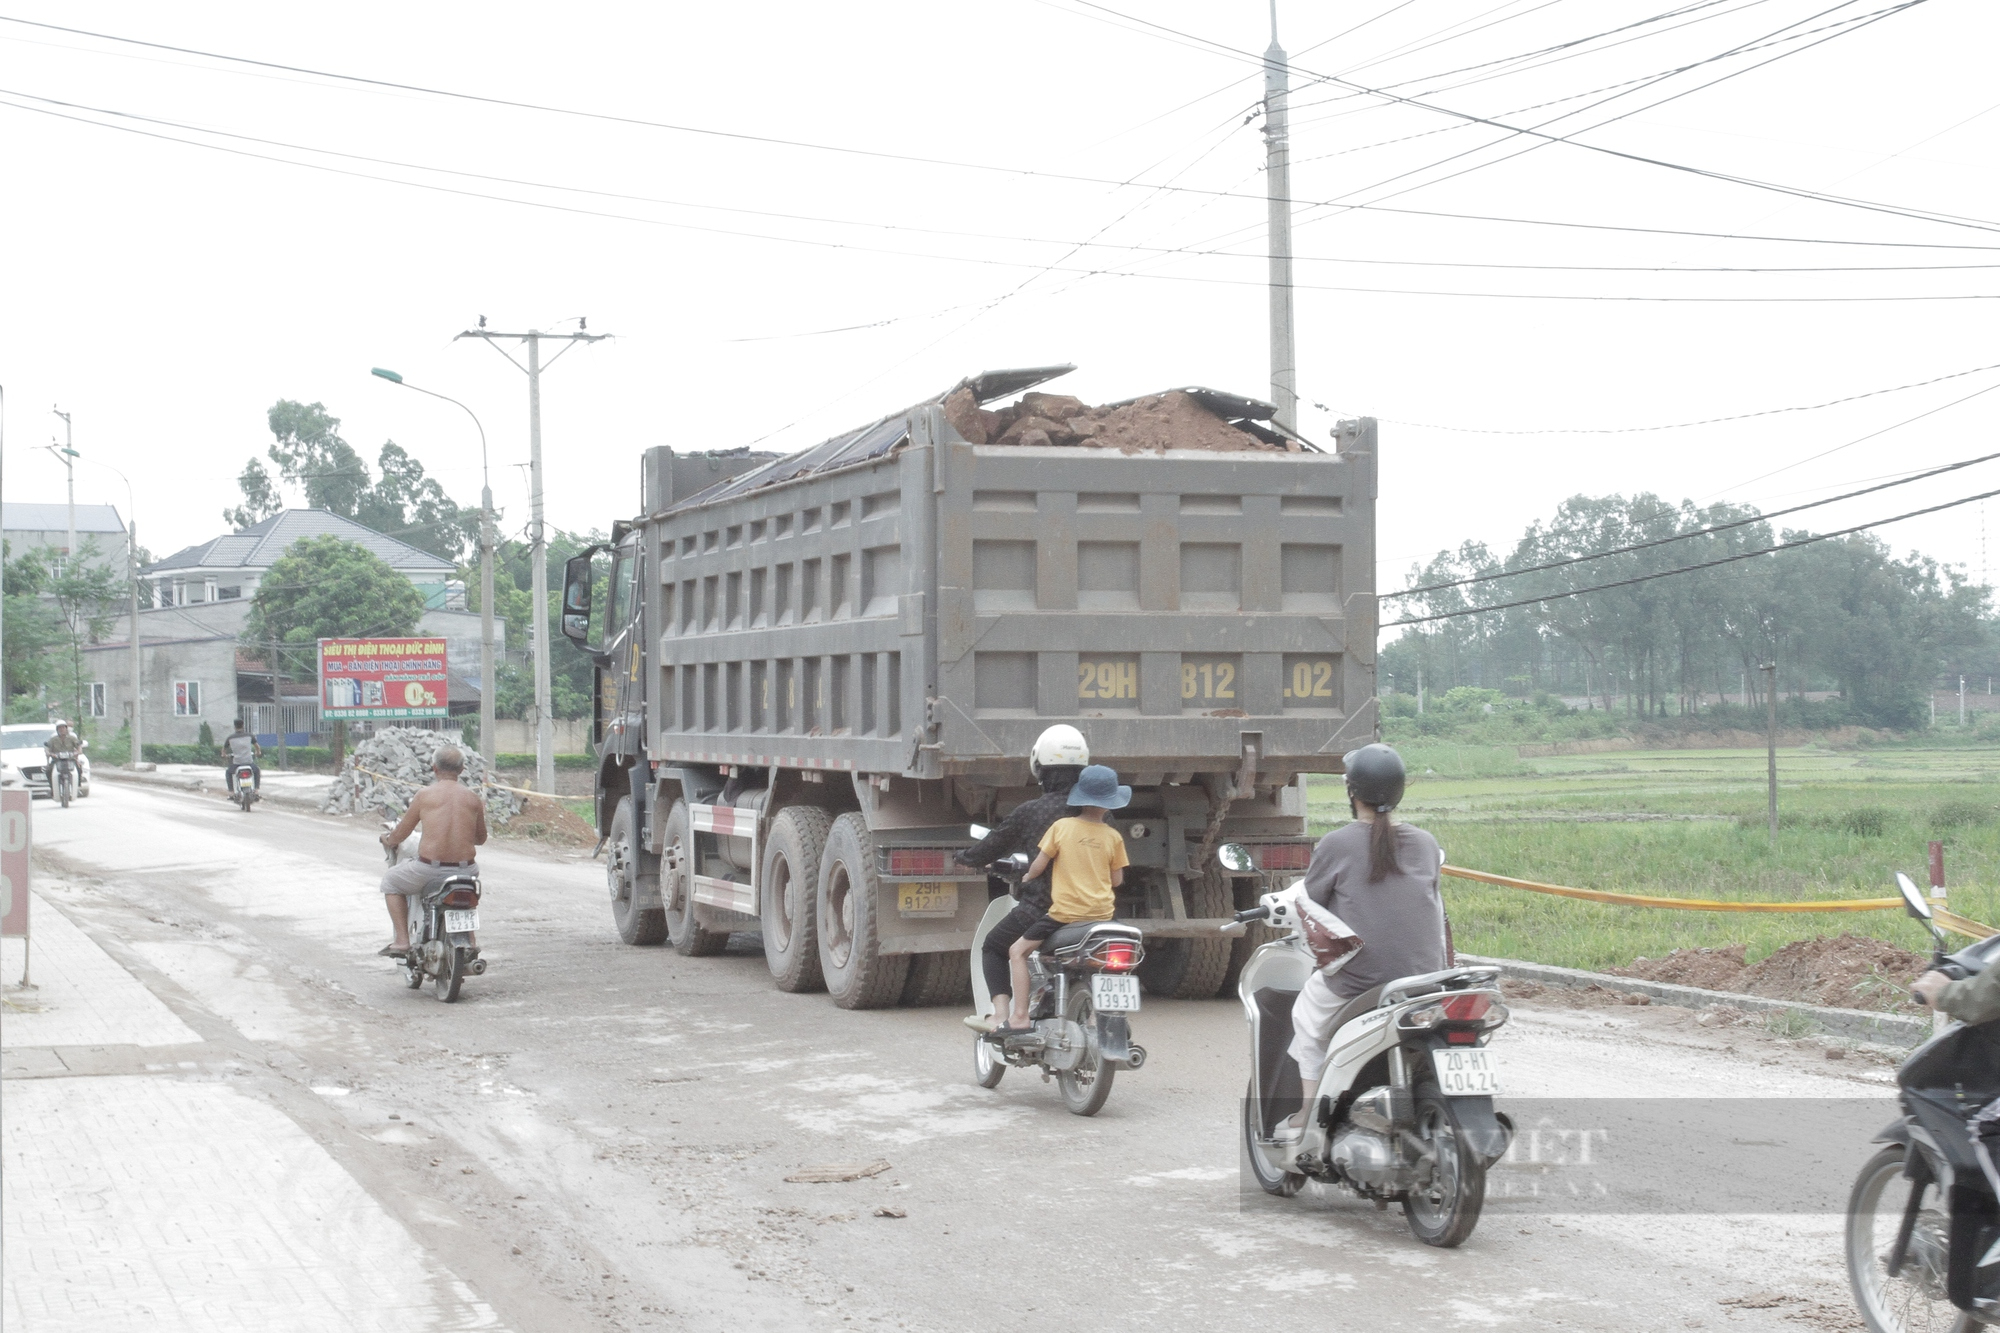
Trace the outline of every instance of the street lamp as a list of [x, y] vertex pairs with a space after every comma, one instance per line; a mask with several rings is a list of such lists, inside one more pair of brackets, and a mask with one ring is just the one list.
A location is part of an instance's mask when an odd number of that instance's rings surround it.
[[391, 383], [459, 406], [473, 420], [481, 441], [482, 467], [481, 555], [482, 684], [479, 718], [480, 751], [490, 767], [497, 761], [494, 712], [495, 706], [496, 676], [493, 607], [494, 601], [495, 534], [487, 443], [482, 424], [469, 407], [453, 398], [409, 383], [398, 372], [378, 367], [371, 370], [373, 375]]

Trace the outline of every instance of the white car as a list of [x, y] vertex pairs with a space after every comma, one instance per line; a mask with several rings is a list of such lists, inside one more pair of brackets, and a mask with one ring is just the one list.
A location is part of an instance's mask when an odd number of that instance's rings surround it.
[[[43, 744], [56, 733], [50, 724], [11, 724], [0, 728], [0, 765], [16, 770], [33, 795], [47, 797], [52, 795]], [[87, 797], [90, 792], [91, 769], [88, 753], [78, 755], [78, 797]]]

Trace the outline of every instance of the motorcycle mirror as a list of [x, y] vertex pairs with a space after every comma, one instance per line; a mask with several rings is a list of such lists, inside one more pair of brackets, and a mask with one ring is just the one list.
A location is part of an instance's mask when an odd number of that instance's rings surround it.
[[1908, 876], [1900, 872], [1895, 876], [1898, 886], [1906, 905], [1906, 912], [1913, 919], [1928, 921], [1932, 919], [1933, 914], [1928, 902]]
[[976, 840], [983, 840], [990, 835], [990, 829], [980, 824], [973, 824], [969, 826], [969, 835]]
[[1225, 869], [1239, 873], [1247, 873], [1255, 870], [1255, 863], [1249, 850], [1239, 844], [1224, 843], [1217, 850], [1217, 858]]

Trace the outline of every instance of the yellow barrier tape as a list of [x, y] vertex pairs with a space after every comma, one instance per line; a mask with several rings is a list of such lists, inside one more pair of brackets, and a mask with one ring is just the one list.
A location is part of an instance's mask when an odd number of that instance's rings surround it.
[[[1447, 865], [1441, 868], [1444, 875], [1504, 887], [1609, 904], [1689, 911], [1772, 913], [1860, 912], [1904, 909], [1902, 897], [1781, 903], [1668, 898], [1609, 892], [1545, 884]], [[1934, 918], [1940, 926], [1974, 938], [1983, 938], [1999, 932], [1958, 914], [1934, 909]]]

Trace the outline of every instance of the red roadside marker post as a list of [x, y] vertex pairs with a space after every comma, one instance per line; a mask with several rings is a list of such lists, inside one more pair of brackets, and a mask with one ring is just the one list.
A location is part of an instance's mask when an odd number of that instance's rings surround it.
[[0, 937], [18, 937], [24, 939], [24, 961], [20, 987], [30, 988], [30, 965], [28, 955], [30, 928], [29, 901], [31, 834], [31, 791], [21, 788], [0, 789]]

